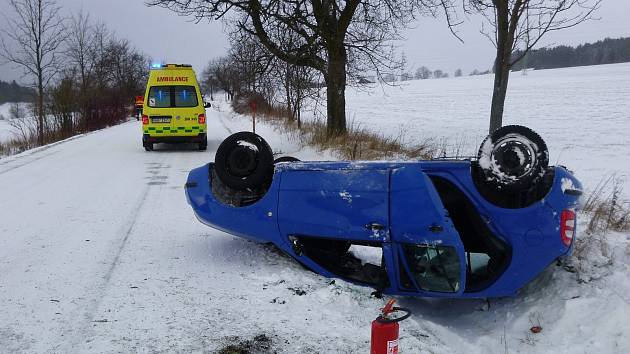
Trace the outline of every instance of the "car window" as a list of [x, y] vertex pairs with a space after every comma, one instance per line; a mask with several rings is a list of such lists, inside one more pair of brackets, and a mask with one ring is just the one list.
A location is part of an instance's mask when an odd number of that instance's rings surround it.
[[198, 101], [196, 91], [193, 86], [173, 86], [175, 101], [175, 107], [195, 107], [198, 105]]
[[460, 285], [460, 261], [455, 247], [430, 245], [403, 245], [403, 252], [407, 262], [408, 268], [416, 283], [422, 290], [440, 292], [455, 292], [459, 291]]
[[336, 276], [358, 282], [372, 285], [378, 288], [384, 288], [388, 287], [390, 283], [386, 270], [386, 265], [384, 259], [382, 242], [374, 241], [368, 241], [354, 242], [351, 240], [320, 238], [321, 237], [304, 237], [290, 236], [289, 241], [300, 248], [301, 252], [324, 269]]
[[154, 108], [165, 108], [171, 106], [171, 86], [154, 86], [150, 88], [148, 98], [148, 106]]

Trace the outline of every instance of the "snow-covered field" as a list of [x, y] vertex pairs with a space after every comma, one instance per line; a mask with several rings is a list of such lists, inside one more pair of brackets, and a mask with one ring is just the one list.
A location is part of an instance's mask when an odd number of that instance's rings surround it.
[[[133, 121], [0, 160], [0, 353], [103, 353], [210, 352], [246, 339], [265, 346], [269, 337], [271, 348], [259, 352], [298, 353], [365, 353], [369, 351], [370, 324], [385, 301], [370, 297], [371, 289], [326, 279], [307, 271], [269, 246], [252, 243], [209, 228], [197, 221], [185, 199], [183, 187], [188, 171], [211, 160], [220, 141], [232, 132], [249, 129], [249, 119], [233, 115], [226, 104], [217, 103], [208, 112], [209, 134], [208, 153], [180, 147], [147, 153], [141, 147], [139, 122]], [[630, 234], [610, 234], [605, 242], [588, 247], [586, 259], [575, 263], [581, 276], [553, 266], [514, 298], [485, 301], [399, 298], [399, 303], [414, 310], [412, 318], [401, 323], [401, 353], [630, 353]], [[407, 97], [388, 107], [388, 99], [358, 94], [349, 98], [351, 111], [363, 99], [375, 111], [356, 115], [370, 117], [362, 124], [393, 133], [402, 127], [432, 135], [484, 135], [485, 112], [469, 113], [477, 119], [456, 121], [467, 109], [445, 103], [442, 108], [424, 99]], [[585, 154], [562, 154], [561, 160], [585, 176], [592, 166], [607, 158], [607, 166], [629, 170], [623, 128], [598, 129], [573, 107], [565, 107], [583, 119], [565, 127], [548, 117], [545, 124], [528, 124], [540, 131], [558, 157], [556, 137], [572, 145], [571, 151], [582, 148]], [[431, 85], [444, 100], [451, 91], [458, 101], [481, 107], [479, 88], [488, 83], [487, 78], [465, 78], [411, 83], [410, 89]], [[305, 148], [288, 136], [259, 122], [257, 130], [275, 150], [304, 159], [331, 159], [330, 155]], [[561, 69], [557, 74], [531, 73], [524, 81], [551, 74], [558, 79], [539, 79], [540, 83], [569, 80]], [[590, 128], [596, 131], [600, 147], [589, 151], [590, 141], [583, 141]], [[459, 84], [471, 86], [473, 92], [456, 94]], [[583, 139], [567, 139], [563, 132], [573, 130]], [[436, 121], [416, 121], [416, 116], [428, 118], [431, 110]], [[534, 335], [528, 329], [539, 324], [543, 332]], [[629, 111], [620, 111], [615, 119], [622, 121]], [[573, 88], [555, 91], [562, 98]], [[423, 103], [427, 112], [408, 106]], [[628, 73], [630, 66], [619, 65], [620, 71]], [[532, 84], [528, 94], [539, 97]], [[617, 108], [629, 105], [617, 98]], [[525, 85], [515, 78], [513, 88]], [[565, 113], [562, 124], [572, 122]]]
[[[596, 185], [603, 177], [614, 173], [630, 183], [630, 63], [619, 64], [536, 71], [529, 71], [525, 77], [521, 72], [511, 74], [505, 110], [504, 124], [526, 125], [540, 134], [550, 147], [550, 163], [565, 165], [576, 172], [587, 188]], [[347, 118], [353, 124], [392, 136], [402, 135], [407, 142], [422, 142], [428, 140], [437, 145], [448, 144], [452, 154], [459, 150], [462, 154], [475, 155], [480, 143], [487, 134], [493, 81], [492, 75], [432, 80], [418, 80], [404, 82], [395, 87], [350, 88], [347, 93]]]
[[[24, 118], [23, 122], [11, 118], [10, 110], [12, 103], [6, 103], [1, 105], [0, 106], [0, 143], [6, 143], [11, 139], [21, 137], [19, 133], [20, 129], [15, 127], [16, 126], [22, 127], [27, 131], [35, 122], [32, 117]], [[21, 111], [20, 115], [24, 115], [26, 112], [28, 103], [18, 103], [20, 111]]]
[[9, 110], [10, 104], [6, 103], [0, 105], [0, 143], [7, 141], [11, 137], [12, 133], [12, 129], [9, 123]]

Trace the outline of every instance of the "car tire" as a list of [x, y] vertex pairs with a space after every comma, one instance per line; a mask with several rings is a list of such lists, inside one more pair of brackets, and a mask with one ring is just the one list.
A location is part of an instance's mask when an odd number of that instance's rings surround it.
[[143, 143], [143, 148], [144, 146], [145, 151], [152, 151], [154, 150], [153, 145], [153, 143], [145, 143], [147, 142]]
[[206, 151], [207, 149], [207, 140], [203, 142], [200, 142], [198, 147], [199, 151]]
[[223, 141], [218, 148], [215, 157], [215, 171], [220, 180], [227, 186], [235, 190], [256, 189], [266, 188], [271, 182], [274, 170], [272, 150], [265, 140], [257, 134], [249, 132], [238, 132], [230, 136]]
[[290, 156], [283, 156], [274, 160], [274, 164], [285, 162], [299, 162], [300, 160], [294, 157]]
[[477, 155], [478, 160], [476, 165], [480, 172], [481, 182], [495, 191], [509, 193], [515, 193], [533, 188], [538, 181], [543, 177], [548, 167], [549, 155], [547, 147], [543, 139], [536, 133], [527, 127], [516, 125], [509, 125], [497, 129], [482, 142]]

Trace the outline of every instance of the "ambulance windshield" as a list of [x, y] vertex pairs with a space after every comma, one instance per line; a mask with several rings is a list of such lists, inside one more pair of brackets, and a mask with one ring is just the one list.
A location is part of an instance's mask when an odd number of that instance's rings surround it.
[[148, 98], [148, 106], [154, 108], [173, 108], [198, 107], [198, 99], [195, 87], [191, 86], [154, 86], [150, 88]]
[[174, 86], [173, 89], [174, 89], [175, 107], [197, 107], [198, 103], [196, 92], [194, 86]]

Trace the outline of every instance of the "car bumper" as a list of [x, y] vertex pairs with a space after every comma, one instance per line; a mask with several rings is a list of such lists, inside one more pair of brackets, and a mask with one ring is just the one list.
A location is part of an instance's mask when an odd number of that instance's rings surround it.
[[204, 142], [207, 140], [206, 133], [199, 133], [201, 134], [190, 136], [151, 136], [148, 134], [143, 134], [143, 143], [193, 143]]

